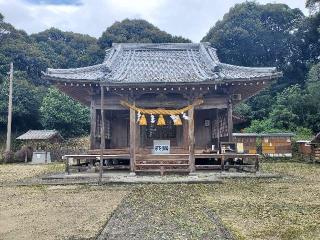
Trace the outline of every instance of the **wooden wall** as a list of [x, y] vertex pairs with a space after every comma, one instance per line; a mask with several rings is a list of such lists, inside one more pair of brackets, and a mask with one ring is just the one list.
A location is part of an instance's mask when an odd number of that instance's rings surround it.
[[[225, 115], [223, 118], [219, 118], [221, 122], [221, 138], [226, 138], [228, 132], [226, 110], [228, 106], [227, 100], [227, 96], [209, 94], [204, 97], [204, 103], [196, 107], [195, 110], [194, 129], [195, 147], [203, 149], [207, 147], [211, 148], [213, 142], [212, 125], [217, 120], [216, 109], [220, 109], [219, 112]], [[106, 140], [106, 148], [113, 148], [111, 149], [129, 147], [130, 132], [129, 121], [129, 110], [120, 104], [120, 100], [126, 100], [125, 96], [122, 97], [108, 92], [105, 97], [104, 104], [106, 124], [105, 130]], [[151, 108], [155, 108], [159, 107], [173, 109], [184, 107], [189, 104], [182, 94], [169, 93], [171, 94], [159, 94], [151, 93], [142, 96], [136, 100], [136, 105], [140, 107]], [[98, 93], [92, 96], [91, 106], [93, 113], [97, 113], [95, 117], [92, 117], [92, 121], [96, 120], [96, 124], [90, 124], [96, 128], [90, 140], [95, 142], [90, 147], [96, 149], [100, 147], [100, 107], [100, 97]], [[187, 143], [188, 135], [188, 121], [183, 120], [183, 126], [177, 128], [175, 146], [188, 149]], [[209, 125], [205, 127], [205, 120], [209, 120]], [[143, 143], [143, 137], [140, 137], [140, 141]], [[141, 136], [143, 136], [143, 131], [141, 131]]]
[[234, 142], [239, 143], [243, 143], [243, 147], [244, 153], [255, 154], [257, 153], [257, 137], [255, 136], [243, 136], [245, 137], [240, 136], [237, 136], [233, 137]]
[[[211, 125], [214, 119], [214, 112], [211, 108], [211, 110], [196, 110], [195, 113], [195, 144], [196, 148], [200, 148], [204, 149], [208, 147], [210, 149], [212, 144], [212, 140], [211, 136], [212, 136], [211, 130], [212, 132]], [[209, 120], [209, 125], [205, 127], [205, 120]]]

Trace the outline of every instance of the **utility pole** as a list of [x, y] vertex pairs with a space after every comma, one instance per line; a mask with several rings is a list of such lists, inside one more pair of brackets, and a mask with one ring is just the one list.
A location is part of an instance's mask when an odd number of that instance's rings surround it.
[[12, 116], [12, 104], [13, 86], [13, 64], [11, 61], [10, 65], [9, 80], [9, 97], [8, 110], [8, 114], [7, 131], [6, 147], [6, 151], [8, 154], [11, 150], [11, 134]]

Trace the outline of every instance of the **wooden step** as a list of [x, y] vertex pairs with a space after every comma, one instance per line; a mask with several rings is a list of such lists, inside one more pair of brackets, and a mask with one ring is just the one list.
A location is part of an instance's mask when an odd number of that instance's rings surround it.
[[136, 159], [136, 162], [189, 162], [189, 159]]
[[178, 166], [176, 167], [183, 166], [189, 166], [189, 164], [165, 164], [159, 163], [161, 164], [155, 163], [153, 164], [136, 164], [136, 166]]
[[[165, 169], [164, 172], [182, 172], [187, 173], [191, 171], [188, 169]], [[161, 174], [162, 170], [160, 169], [138, 169], [134, 171], [139, 172], [160, 172]]]

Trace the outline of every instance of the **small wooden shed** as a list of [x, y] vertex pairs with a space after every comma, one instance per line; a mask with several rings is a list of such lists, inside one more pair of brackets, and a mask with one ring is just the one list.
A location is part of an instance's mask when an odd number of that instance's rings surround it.
[[243, 145], [243, 149], [244, 153], [255, 154], [257, 153], [257, 139], [259, 136], [259, 134], [253, 133], [233, 133], [233, 140], [237, 143], [242, 143]]
[[298, 140], [300, 141], [296, 141], [297, 146], [299, 155], [301, 155], [303, 157], [310, 157], [312, 152], [311, 145], [311, 141], [307, 140]]
[[291, 139], [295, 135], [291, 133], [272, 133], [270, 134], [261, 134], [262, 142], [262, 154], [263, 154], [270, 157], [292, 157], [292, 143]]
[[29, 130], [29, 131], [25, 133], [18, 137], [17, 136], [17, 140], [21, 140], [26, 141], [27, 145], [32, 147], [34, 150], [32, 156], [32, 163], [44, 163], [51, 162], [51, 156], [47, 149], [47, 145], [48, 143], [52, 144], [61, 142], [63, 139], [59, 132], [56, 130]]
[[[271, 157], [292, 157], [292, 151], [291, 140], [294, 134], [290, 133], [269, 133], [265, 134], [249, 133], [233, 133], [233, 140], [238, 143], [242, 143], [243, 145], [244, 153], [249, 153], [253, 154], [256, 153], [260, 153], [266, 156]], [[261, 142], [261, 148], [259, 147]]]

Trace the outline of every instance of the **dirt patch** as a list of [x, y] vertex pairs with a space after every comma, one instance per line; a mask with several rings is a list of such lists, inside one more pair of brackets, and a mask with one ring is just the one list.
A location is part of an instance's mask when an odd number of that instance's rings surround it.
[[0, 165], [0, 185], [2, 184], [20, 181], [21, 180], [34, 177], [45, 174], [51, 173], [55, 173], [64, 171], [64, 165], [59, 163], [58, 164], [54, 163], [52, 164], [41, 165], [21, 164], [4, 164]]
[[124, 189], [119, 187], [93, 186], [89, 187], [83, 186], [50, 187], [40, 186], [38, 187], [2, 187], [0, 198], [0, 239], [44, 239], [48, 240], [55, 239], [89, 239], [95, 237], [102, 228], [111, 214], [128, 192]]

